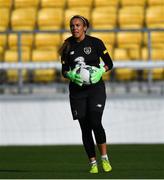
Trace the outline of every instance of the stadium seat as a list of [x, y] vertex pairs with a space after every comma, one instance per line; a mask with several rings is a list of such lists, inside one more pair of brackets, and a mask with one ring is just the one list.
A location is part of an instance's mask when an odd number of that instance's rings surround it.
[[116, 41], [116, 36], [114, 32], [90, 32], [90, 35], [100, 39], [105, 43], [110, 43], [108, 44], [114, 45]]
[[118, 32], [116, 36], [116, 38], [117, 44], [119, 48], [130, 48], [128, 49], [132, 48], [130, 49], [140, 48], [143, 42], [143, 34], [140, 32]]
[[[151, 32], [150, 36], [151, 38], [151, 46], [154, 48], [164, 48], [164, 32], [160, 32], [156, 31], [157, 32]], [[144, 45], [147, 46], [148, 46], [148, 33], [144, 33]]]
[[[115, 76], [116, 80], [121, 81], [126, 81], [133, 80], [135, 76], [135, 71], [133, 69], [127, 68], [118, 68], [116, 69], [115, 70]], [[114, 61], [129, 61], [130, 59], [129, 54], [128, 56], [128, 51], [125, 49], [119, 48], [115, 48], [114, 51], [114, 56], [113, 54]]]
[[64, 8], [66, 4], [66, 0], [41, 0], [41, 7], [44, 8], [49, 8], [47, 7], [56, 8]]
[[[10, 63], [14, 62], [18, 62], [18, 52], [15, 50], [6, 50], [5, 53], [4, 57], [4, 61]], [[16, 83], [18, 80], [18, 70], [8, 70], [6, 71], [7, 81], [10, 83]], [[22, 52], [22, 60], [23, 62], [27, 62], [30, 61], [31, 57], [31, 51], [28, 51], [26, 50]], [[26, 81], [28, 80], [28, 71], [26, 70], [24, 70], [22, 71], [23, 75], [23, 80]]]
[[[164, 49], [162, 48], [152, 48], [151, 52], [151, 56], [152, 60], [164, 60]], [[148, 47], [144, 47], [143, 49], [142, 47], [142, 59], [145, 60], [149, 60], [148, 49]]]
[[148, 0], [120, 0], [121, 7], [122, 6], [140, 6], [144, 7], [146, 5], [146, 1]]
[[38, 13], [38, 26], [39, 30], [60, 30], [62, 28], [63, 22], [63, 9], [59, 8], [41, 8]]
[[[153, 61], [164, 60], [164, 49], [162, 48], [153, 48], [151, 51], [151, 58]], [[164, 68], [156, 68], [152, 69], [152, 76], [153, 80], [164, 80]], [[142, 50], [142, 59], [146, 61], [149, 60], [148, 49], [149, 48], [145, 47]], [[144, 70], [144, 77], [142, 78], [147, 79], [148, 75], [148, 70]]]
[[11, 8], [13, 4], [13, 0], [0, 0], [0, 8]]
[[34, 30], [36, 25], [36, 22], [37, 12], [36, 8], [21, 8], [13, 10], [11, 18], [11, 25], [13, 30]]
[[[34, 39], [33, 34], [22, 34], [20, 38], [21, 38], [21, 43], [20, 41], [21, 45], [21, 47], [23, 50], [30, 49], [28, 50], [32, 49], [33, 45], [33, 41]], [[16, 49], [14, 50], [18, 49], [18, 35], [16, 34], [9, 34], [8, 39], [8, 43], [9, 49]]]
[[73, 35], [69, 32], [63, 32], [61, 36], [61, 42], [63, 42], [68, 38]]
[[[119, 9], [118, 18], [118, 23], [120, 28], [125, 28], [136, 29], [143, 28], [144, 22], [144, 7], [138, 6], [123, 6], [123, 7]], [[132, 0], [131, 2], [133, 2]]]
[[73, 0], [67, 0], [67, 4], [68, 8], [81, 7], [87, 7], [91, 8], [93, 4], [93, 0], [85, 0], [81, 1]]
[[0, 62], [1, 62], [4, 60], [3, 55], [4, 57], [4, 52], [7, 45], [7, 35], [5, 34], [0, 34]]
[[7, 35], [5, 34], [0, 34], [0, 47], [1, 47], [5, 48], [7, 44]]
[[164, 16], [164, 6], [151, 6], [147, 8], [146, 13], [146, 26], [149, 28], [164, 28], [164, 20], [163, 22]]
[[61, 34], [57, 33], [36, 33], [35, 36], [35, 44], [34, 44], [36, 49], [53, 49], [57, 47], [59, 47], [59, 46], [61, 43]]
[[[33, 49], [32, 56], [32, 61], [35, 62], [49, 62], [56, 61], [58, 60], [58, 56], [57, 51], [53, 50], [43, 50], [35, 49], [34, 51]], [[52, 69], [37, 69], [33, 71], [33, 81], [36, 82], [46, 82], [46, 83], [54, 81], [56, 76], [56, 71], [53, 67]]]
[[117, 8], [115, 7], [110, 6], [108, 7], [100, 7], [94, 8], [91, 14], [92, 24], [92, 28], [97, 29], [112, 29], [116, 27], [117, 21]]
[[69, 8], [65, 10], [64, 21], [64, 25], [65, 29], [69, 29], [69, 23], [72, 16], [77, 15], [81, 15], [88, 19], [90, 22], [90, 8], [86, 7], [81, 7], [77, 8], [77, 7], [75, 8]]
[[164, 5], [164, 1], [162, 0], [147, 0], [148, 7], [149, 6], [155, 6], [155, 5], [159, 6], [163, 6]]
[[119, 1], [121, 0], [94, 0], [94, 5], [95, 7], [99, 7], [104, 6], [102, 7], [111, 6], [118, 7], [119, 5]]
[[0, 31], [4, 31], [8, 29], [9, 25], [10, 17], [10, 12], [9, 8], [0, 8]]
[[39, 6], [40, 0], [14, 0], [14, 8], [25, 8], [29, 7], [38, 8]]

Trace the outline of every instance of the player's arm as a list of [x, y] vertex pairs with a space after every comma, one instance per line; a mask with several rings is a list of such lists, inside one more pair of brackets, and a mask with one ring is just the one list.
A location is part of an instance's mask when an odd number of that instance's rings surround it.
[[101, 63], [99, 68], [97, 68], [97, 69], [93, 74], [92, 72], [91, 78], [91, 82], [94, 84], [98, 82], [101, 78], [103, 74], [107, 71], [112, 69], [113, 65], [113, 63], [111, 58], [104, 44], [101, 40], [97, 39], [95, 39], [95, 48], [96, 46], [98, 56], [103, 60], [104, 64], [103, 66]]
[[113, 63], [111, 58], [104, 44], [101, 40], [97, 40], [96, 43], [96, 47], [99, 58], [100, 56], [101, 58], [102, 59], [104, 63], [104, 67], [106, 71], [111, 70], [113, 67]]

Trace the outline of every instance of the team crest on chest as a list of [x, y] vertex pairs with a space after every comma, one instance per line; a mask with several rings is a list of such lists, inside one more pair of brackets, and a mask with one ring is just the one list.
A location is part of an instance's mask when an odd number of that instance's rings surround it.
[[90, 48], [92, 47], [84, 47], [84, 50], [85, 54], [89, 55], [90, 54], [92, 49]]

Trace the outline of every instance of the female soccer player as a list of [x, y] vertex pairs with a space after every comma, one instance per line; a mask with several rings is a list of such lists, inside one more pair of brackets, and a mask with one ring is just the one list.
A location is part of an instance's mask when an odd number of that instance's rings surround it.
[[[105, 104], [106, 98], [105, 85], [102, 79], [102, 75], [107, 71], [112, 69], [113, 65], [112, 61], [103, 43], [100, 39], [86, 35], [86, 32], [89, 27], [89, 23], [87, 19], [80, 15], [76, 15], [71, 18], [70, 23], [70, 28], [72, 36], [66, 39], [62, 46], [60, 50], [61, 54], [62, 69], [62, 73], [64, 77], [70, 80], [69, 88], [70, 94], [70, 102], [73, 119], [78, 119], [82, 133], [82, 138], [84, 147], [89, 159], [91, 167], [90, 168], [90, 173], [98, 173], [98, 169], [95, 150], [94, 140], [92, 135], [92, 131], [93, 131], [97, 145], [101, 155], [103, 171], [108, 172], [112, 170], [112, 168], [109, 162], [107, 153], [106, 136], [104, 129], [102, 125], [102, 116]], [[75, 70], [77, 65], [82, 65], [80, 64], [93, 66], [97, 67], [95, 72], [91, 73], [91, 85], [84, 85], [81, 79], [79, 74], [77, 74]], [[103, 61], [105, 65], [100, 65], [100, 57]]]

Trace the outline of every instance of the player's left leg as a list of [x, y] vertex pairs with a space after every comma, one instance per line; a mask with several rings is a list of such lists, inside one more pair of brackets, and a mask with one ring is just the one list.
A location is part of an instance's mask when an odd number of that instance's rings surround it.
[[89, 159], [90, 163], [90, 171], [88, 172], [93, 173], [98, 173], [98, 168], [96, 159], [96, 155], [94, 142], [92, 134], [92, 130], [90, 126], [90, 124], [87, 118], [80, 118], [79, 121], [80, 126], [82, 133], [82, 139], [84, 147]]

